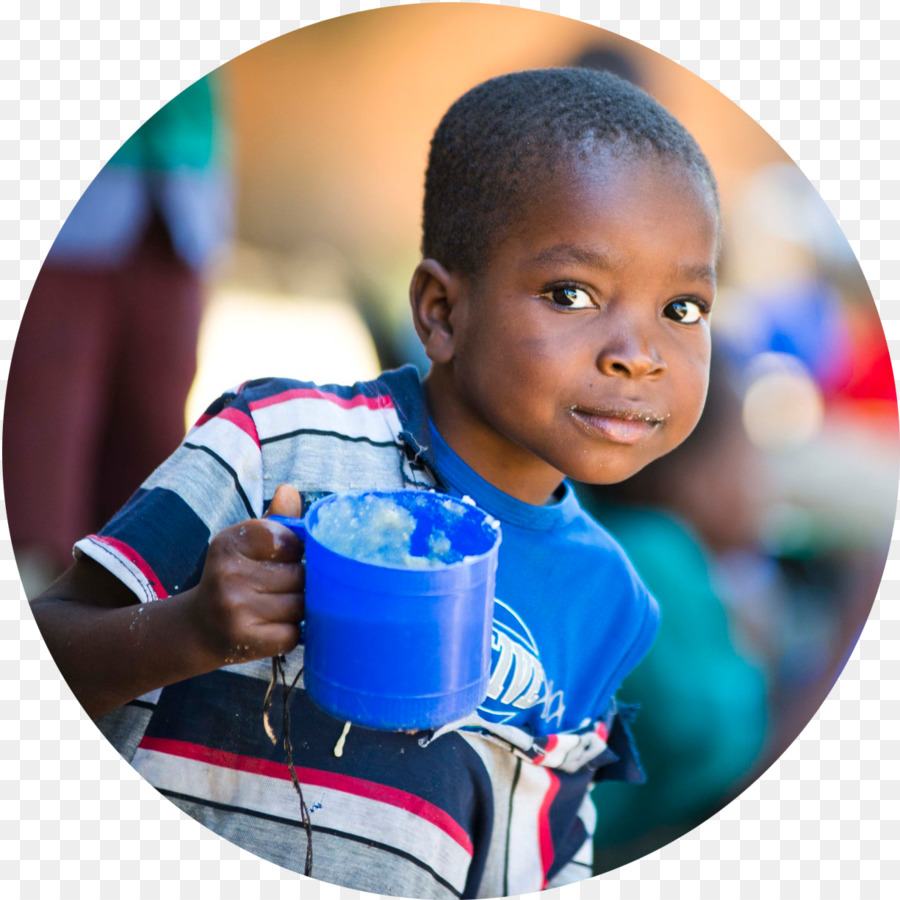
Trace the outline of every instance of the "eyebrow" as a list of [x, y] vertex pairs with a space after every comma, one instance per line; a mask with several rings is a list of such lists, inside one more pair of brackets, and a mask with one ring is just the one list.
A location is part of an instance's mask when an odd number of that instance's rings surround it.
[[[570, 243], [560, 243], [541, 250], [532, 260], [536, 263], [548, 263], [573, 262], [604, 270], [615, 268], [615, 261], [612, 255]], [[703, 281], [715, 286], [717, 281], [716, 269], [705, 263], [686, 263], [674, 266], [674, 277], [680, 280]]]
[[711, 285], [715, 286], [717, 282], [717, 274], [715, 268], [703, 263], [697, 264], [686, 264], [676, 266], [674, 271], [677, 279], [705, 281]]
[[602, 269], [608, 269], [613, 267], [613, 261], [609, 255], [591, 249], [568, 243], [560, 243], [541, 250], [532, 260], [537, 263], [560, 262], [574, 262]]

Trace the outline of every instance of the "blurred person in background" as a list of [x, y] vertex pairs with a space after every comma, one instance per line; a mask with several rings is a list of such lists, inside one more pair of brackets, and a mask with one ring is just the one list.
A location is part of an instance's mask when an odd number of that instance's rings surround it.
[[588, 68], [603, 71], [608, 71], [646, 90], [648, 89], [647, 81], [635, 57], [621, 49], [617, 47], [604, 44], [588, 45], [573, 58], [562, 64], [577, 67]]
[[[882, 435], [896, 433], [896, 394], [889, 352], [875, 305], [849, 243], [818, 193], [796, 165], [782, 163], [761, 167], [744, 184], [729, 215], [721, 272], [723, 283], [719, 297], [722, 302], [716, 324], [746, 367], [763, 355], [788, 357], [799, 364], [814, 384], [822, 402], [822, 419], [837, 418]], [[789, 428], [781, 440], [782, 445], [801, 443]]]
[[[731, 345], [743, 366], [743, 421], [749, 438], [766, 456], [771, 486], [770, 503], [762, 523], [761, 539], [791, 583], [790, 602], [780, 617], [776, 724], [764, 766], [782, 753], [820, 706], [847, 660], [860, 633], [878, 587], [892, 531], [896, 499], [883, 486], [897, 483], [897, 406], [890, 355], [874, 303], [851, 247], [819, 194], [796, 166], [782, 163], [761, 168], [744, 184], [728, 219], [716, 332]], [[740, 552], [722, 558], [720, 577], [729, 582], [729, 595], [746, 610], [761, 607], [767, 592], [757, 588]]]
[[[26, 593], [31, 597], [71, 563], [71, 548], [77, 537], [100, 527], [124, 502], [145, 476], [177, 446], [184, 434], [184, 404], [195, 373], [197, 337], [203, 304], [205, 273], [232, 231], [232, 201], [219, 82], [214, 74], [195, 82], [153, 116], [126, 142], [92, 182], [67, 219], [41, 269], [25, 309], [10, 369], [4, 427], [4, 484], [10, 531]], [[28, 441], [8, 437], [28, 434]]]
[[765, 473], [758, 453], [742, 429], [740, 401], [732, 372], [718, 351], [714, 355], [707, 406], [693, 435], [680, 447], [621, 485], [578, 488], [590, 512], [620, 541], [661, 606], [661, 628], [654, 647], [622, 686], [622, 700], [641, 698], [633, 728], [647, 778], [645, 785], [615, 785], [595, 797], [598, 819], [595, 835], [595, 872], [604, 872], [625, 864], [677, 838], [712, 814], [747, 785], [765, 741], [768, 727], [767, 695], [769, 675], [766, 659], [772, 655], [768, 627], [758, 631], [733, 617], [716, 578], [716, 556], [736, 548], [752, 548], [756, 541], [764, 495]]

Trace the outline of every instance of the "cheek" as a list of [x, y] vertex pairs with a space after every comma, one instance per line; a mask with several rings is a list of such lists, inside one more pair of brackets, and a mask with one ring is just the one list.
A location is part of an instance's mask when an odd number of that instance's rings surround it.
[[700, 362], [686, 367], [677, 379], [672, 380], [677, 402], [678, 415], [680, 420], [678, 429], [685, 437], [695, 428], [704, 408], [708, 386], [709, 374], [708, 364]]
[[556, 405], [561, 380], [565, 381], [560, 372], [561, 363], [550, 342], [499, 332], [493, 340], [486, 339], [479, 342], [477, 383], [469, 382], [481, 407], [490, 411], [491, 421], [501, 430], [517, 428], [526, 423], [546, 422], [547, 417]]
[[566, 364], [566, 355], [560, 352], [559, 336], [546, 336], [524, 332], [519, 322], [499, 322], [497, 327], [480, 331], [477, 337], [477, 358], [482, 361], [482, 368], [500, 382], [517, 382], [524, 385], [546, 384], [548, 377]]

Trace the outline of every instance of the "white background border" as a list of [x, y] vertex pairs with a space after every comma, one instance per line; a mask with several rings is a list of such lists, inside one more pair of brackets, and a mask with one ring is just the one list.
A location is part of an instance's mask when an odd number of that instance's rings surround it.
[[[331, 0], [199, 2], [45, 2], [6, 0], [0, 8], [0, 205], [0, 257], [4, 289], [0, 301], [0, 366], [5, 380], [19, 319], [38, 269], [57, 231], [85, 187], [126, 137], [165, 102], [220, 63], [303, 24], [385, 4]], [[803, 168], [839, 220], [868, 278], [895, 356], [900, 353], [900, 15], [892, 0], [775, 2], [548, 0], [513, 4], [577, 18], [616, 31], [681, 63], [718, 88], [758, 121]], [[294, 875], [227, 844], [175, 809], [123, 763], [80, 710], [44, 647], [20, 589], [5, 520], [0, 522], [0, 592], [2, 596], [0, 786], [0, 892], [5, 898], [318, 897], [329, 900], [360, 895]], [[846, 671], [818, 714], [776, 765], [722, 813], [672, 845], [614, 873], [555, 892], [568, 900], [651, 898], [876, 898], [900, 896], [900, 621], [900, 561], [890, 558], [874, 609]]]

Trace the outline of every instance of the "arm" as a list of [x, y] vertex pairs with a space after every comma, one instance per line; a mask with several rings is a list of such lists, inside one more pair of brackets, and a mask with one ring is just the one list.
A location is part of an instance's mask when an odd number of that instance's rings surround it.
[[[185, 592], [141, 605], [131, 591], [91, 559], [81, 559], [31, 604], [39, 628], [63, 676], [88, 714], [95, 719], [151, 690], [231, 664], [288, 652], [297, 644], [303, 611], [302, 544], [287, 528], [257, 518], [225, 529], [212, 539], [200, 583]], [[295, 489], [282, 485], [275, 494], [269, 512], [293, 516], [300, 515], [300, 498]]]

